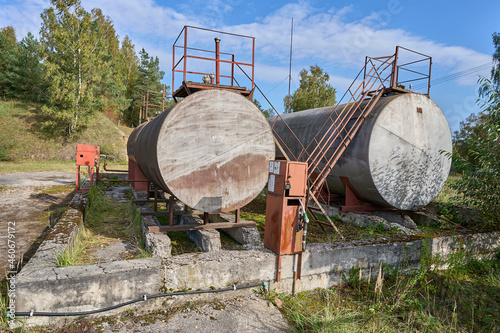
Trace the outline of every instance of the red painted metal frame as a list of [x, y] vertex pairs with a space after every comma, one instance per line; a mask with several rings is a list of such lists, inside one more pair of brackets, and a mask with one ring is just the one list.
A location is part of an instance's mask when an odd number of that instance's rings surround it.
[[77, 167], [76, 181], [75, 186], [75, 192], [88, 192], [88, 189], [80, 188], [80, 167], [85, 165], [88, 169], [88, 173], [90, 176], [90, 185], [94, 184], [94, 179], [97, 180], [98, 178], [98, 174], [100, 154], [100, 150], [99, 146], [78, 144], [77, 147], [76, 159], [75, 163]]
[[[248, 91], [253, 91], [255, 87], [254, 78], [255, 50], [255, 37], [225, 32], [209, 29], [185, 25], [173, 44], [172, 71], [172, 88], [174, 99], [178, 90], [175, 83], [176, 73], [182, 73], [182, 79], [184, 85], [187, 81], [187, 74], [193, 74], [202, 76], [211, 74], [207, 72], [188, 71], [187, 63], [188, 59], [194, 59], [215, 62], [216, 72], [216, 84], [219, 85], [221, 77], [230, 79], [230, 86], [234, 86], [235, 82], [239, 87], [239, 84], [235, 78], [235, 64], [248, 78], [249, 76], [241, 66], [250, 67], [251, 69], [251, 89]], [[188, 30], [190, 29], [205, 31], [225, 35], [244, 38], [252, 40], [252, 62], [250, 63], [235, 61], [235, 54], [220, 52], [218, 38], [216, 40], [216, 44], [215, 51], [189, 47], [188, 44]], [[231, 64], [231, 73], [226, 75], [220, 73], [220, 64], [222, 63]], [[205, 52], [211, 54], [215, 54], [215, 58], [200, 56], [189, 54], [192, 51]], [[182, 49], [182, 55], [176, 63], [176, 49]], [[231, 60], [220, 59], [220, 55], [226, 55], [231, 57]], [[183, 45], [177, 45], [178, 41], [183, 39]], [[178, 69], [178, 67], [182, 62], [182, 69]], [[228, 89], [227, 86], [219, 88]]]
[[360, 200], [362, 200], [352, 186], [348, 178], [346, 177], [339, 177], [341, 181], [345, 188], [345, 205], [340, 207], [340, 211], [345, 212], [359, 212], [366, 211], [389, 210], [394, 210], [393, 208], [385, 207], [377, 205], [366, 205], [361, 203]]

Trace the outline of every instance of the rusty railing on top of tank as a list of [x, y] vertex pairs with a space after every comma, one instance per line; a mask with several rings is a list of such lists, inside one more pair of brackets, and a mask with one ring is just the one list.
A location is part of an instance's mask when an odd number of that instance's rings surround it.
[[[310, 185], [310, 192], [317, 197], [327, 177], [355, 135], [382, 95], [390, 91], [409, 92], [403, 84], [424, 79], [428, 81], [426, 96], [430, 91], [430, 78], [432, 58], [426, 55], [398, 46], [393, 56], [375, 57], [366, 57], [364, 66], [342, 98], [332, 110], [327, 120], [323, 125], [322, 129], [330, 123], [326, 132], [320, 139], [318, 133], [314, 138], [302, 151], [298, 158], [299, 160], [302, 154], [307, 154], [308, 174]], [[406, 67], [416, 64], [429, 61], [428, 74]], [[402, 49], [417, 57], [399, 64]], [[403, 81], [399, 81], [400, 71], [406, 71], [416, 76], [407, 78]], [[327, 153], [339, 139], [340, 141], [330, 158], [326, 158]], [[348, 101], [342, 109], [338, 107], [349, 93]], [[363, 72], [363, 79], [354, 91], [356, 83]], [[355, 120], [349, 128], [348, 125], [351, 120]], [[308, 148], [312, 148], [312, 152], [308, 153]], [[336, 118], [332, 118], [335, 113]]]
[[[209, 29], [185, 25], [173, 45], [172, 80], [172, 91], [175, 92], [175, 78], [177, 73], [182, 73], [182, 82], [186, 82], [189, 75], [208, 77], [212, 80], [208, 83], [219, 85], [221, 84], [221, 78], [229, 79], [229, 86], [236, 86], [240, 87], [240, 83], [236, 80], [235, 65], [242, 71], [244, 75], [250, 78], [251, 83], [250, 92], [255, 88], [254, 77], [255, 51], [255, 37], [225, 32]], [[225, 36], [238, 37], [250, 41], [252, 51], [251, 58], [251, 62], [241, 62], [235, 60], [235, 54], [222, 52], [219, 51], [220, 37], [215, 37], [215, 50], [211, 50], [189, 47], [188, 44], [188, 29], [212, 33]], [[187, 70], [187, 65], [188, 59], [198, 60], [215, 63], [215, 74], [208, 72]], [[231, 68], [230, 73], [226, 74], [221, 74], [221, 64], [229, 64]], [[194, 55], [195, 53], [202, 54], [215, 54], [214, 58], [207, 56]], [[241, 67], [250, 68], [251, 73], [249, 76]], [[181, 49], [181, 54], [178, 58], [175, 51]], [[231, 60], [222, 59], [220, 55], [229, 57]], [[183, 45], [176, 45], [180, 40]]]
[[[365, 57], [365, 64], [342, 97], [332, 110], [328, 118], [322, 126], [315, 137], [306, 145], [299, 140], [293, 131], [279, 114], [276, 119], [280, 118], [301, 146], [302, 150], [298, 156], [294, 156], [292, 152], [286, 145], [285, 141], [273, 130], [278, 146], [288, 160], [287, 154], [283, 148], [283, 145], [296, 161], [305, 160], [308, 164], [308, 176], [309, 189], [307, 201], [309, 205], [313, 200], [327, 218], [331, 225], [343, 237], [321, 206], [319, 200], [321, 191], [326, 182], [327, 177], [351, 141], [382, 95], [391, 92], [398, 92], [402, 93], [411, 92], [411, 86], [409, 90], [402, 84], [423, 80], [427, 81], [427, 91], [421, 94], [429, 95], [432, 58], [423, 54], [397, 45], [394, 55], [378, 57]], [[410, 67], [428, 63], [428, 68], [426, 72]], [[401, 62], [401, 50], [410, 55], [410, 61]], [[340, 142], [331, 156], [327, 158], [327, 153], [334, 145], [336, 141]], [[401, 73], [408, 73], [415, 77], [404, 78], [399, 80]], [[349, 100], [341, 110], [339, 107], [348, 95]], [[318, 136], [327, 125], [327, 130], [323, 136]], [[352, 126], [348, 128], [348, 123], [353, 120]], [[362, 82], [358, 83], [362, 76]], [[314, 212], [310, 210], [314, 218]]]

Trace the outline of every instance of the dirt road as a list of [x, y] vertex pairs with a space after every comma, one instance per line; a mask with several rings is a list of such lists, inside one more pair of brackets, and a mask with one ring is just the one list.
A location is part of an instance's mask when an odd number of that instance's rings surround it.
[[4, 277], [7, 271], [12, 270], [12, 262], [8, 262], [8, 246], [15, 246], [15, 262], [25, 260], [30, 257], [45, 235], [50, 229], [50, 225], [65, 208], [65, 206], [71, 199], [74, 186], [75, 174], [56, 172], [34, 172], [32, 173], [19, 173], [0, 175], [0, 279]]

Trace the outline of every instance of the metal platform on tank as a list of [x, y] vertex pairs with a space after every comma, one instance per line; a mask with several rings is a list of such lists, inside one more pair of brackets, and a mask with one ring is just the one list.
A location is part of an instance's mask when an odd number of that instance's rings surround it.
[[195, 82], [189, 81], [183, 81], [182, 85], [172, 94], [173, 98], [175, 99], [179, 97], [181, 98], [186, 97], [191, 94], [202, 90], [217, 89], [227, 90], [234, 91], [241, 94], [241, 95], [250, 99], [254, 91], [247, 90], [247, 88], [245, 87], [226, 85], [206, 83]]

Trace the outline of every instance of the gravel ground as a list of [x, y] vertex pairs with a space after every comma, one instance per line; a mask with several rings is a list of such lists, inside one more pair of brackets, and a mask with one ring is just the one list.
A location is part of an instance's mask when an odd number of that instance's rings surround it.
[[16, 250], [16, 261], [23, 259], [27, 260], [50, 229], [50, 211], [63, 204], [69, 202], [75, 179], [75, 175], [61, 172], [34, 172], [32, 173], [19, 173], [0, 175], [0, 279], [4, 277], [7, 271], [11, 271], [12, 267], [8, 261], [8, 240], [9, 234], [14, 235], [9, 244], [15, 244]]
[[208, 333], [269, 333], [290, 332], [289, 328], [279, 310], [261, 296], [256, 294], [234, 299], [185, 308], [169, 318], [165, 316], [157, 315], [153, 320], [136, 318], [133, 320], [129, 319], [105, 322], [94, 327], [97, 332], [115, 332], [126, 333], [145, 332], [158, 333], [162, 332], [181, 333], [189, 333], [193, 332]]
[[[288, 325], [278, 310], [260, 295], [251, 295], [230, 300], [218, 301], [214, 298], [214, 302], [200, 305], [192, 305], [172, 315], [158, 313], [149, 315], [129, 316], [115, 316], [110, 320], [95, 323], [88, 321], [86, 326], [91, 330], [82, 330], [81, 326], [70, 325], [65, 328], [46, 328], [50, 332], [120, 332], [124, 333], [141, 332], [221, 332], [261, 333], [268, 332], [285, 332], [289, 331]], [[56, 172], [34, 172], [32, 173], [19, 173], [0, 175], [0, 274], [2, 278], [8, 269], [7, 254], [7, 233], [8, 222], [15, 222], [16, 234], [16, 254], [19, 259], [32, 249], [34, 244], [40, 242], [46, 232], [50, 230], [47, 215], [43, 213], [52, 207], [68, 200], [72, 189], [68, 186], [62, 187], [58, 185], [74, 185], [75, 174]], [[117, 252], [123, 251], [119, 242]]]

